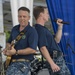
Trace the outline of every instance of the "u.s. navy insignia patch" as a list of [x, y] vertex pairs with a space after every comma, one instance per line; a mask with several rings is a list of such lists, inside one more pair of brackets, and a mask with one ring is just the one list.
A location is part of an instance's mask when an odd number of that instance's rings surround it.
[[23, 34], [22, 39], [25, 39], [26, 37], [26, 35], [24, 35]]

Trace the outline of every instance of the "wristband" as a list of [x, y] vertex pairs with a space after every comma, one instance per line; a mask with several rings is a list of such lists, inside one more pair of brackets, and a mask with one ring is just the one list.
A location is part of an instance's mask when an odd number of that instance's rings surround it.
[[16, 51], [16, 55], [18, 55], [18, 51]]
[[62, 27], [58, 27], [58, 30], [62, 30]]

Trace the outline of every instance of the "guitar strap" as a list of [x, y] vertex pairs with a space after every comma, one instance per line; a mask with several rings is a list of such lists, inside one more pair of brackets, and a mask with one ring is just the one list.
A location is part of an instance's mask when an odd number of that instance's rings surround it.
[[22, 30], [12, 42], [13, 42], [12, 46], [14, 44], [15, 45], [20, 39], [21, 41], [22, 36], [27, 32], [24, 30], [23, 31]]

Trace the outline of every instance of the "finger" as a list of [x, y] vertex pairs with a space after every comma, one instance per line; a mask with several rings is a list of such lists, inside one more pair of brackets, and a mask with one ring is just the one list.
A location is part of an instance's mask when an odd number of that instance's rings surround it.
[[57, 19], [57, 21], [64, 21], [61, 19]]
[[53, 70], [53, 72], [57, 72], [59, 70]]
[[60, 70], [59, 66], [56, 70], [57, 71], [59, 71]]
[[56, 72], [60, 71], [60, 68], [56, 68], [58, 69], [54, 69], [53, 72]]
[[53, 69], [53, 72], [57, 71], [55, 70], [57, 69]]
[[57, 72], [57, 70], [54, 70], [54, 72]]

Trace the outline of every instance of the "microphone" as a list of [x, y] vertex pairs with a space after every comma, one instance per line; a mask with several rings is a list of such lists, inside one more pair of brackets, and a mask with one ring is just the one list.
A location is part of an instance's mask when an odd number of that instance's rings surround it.
[[[62, 21], [62, 22], [59, 23], [70, 25], [69, 24], [69, 22]], [[52, 21], [57, 22], [58, 19], [55, 19]]]

